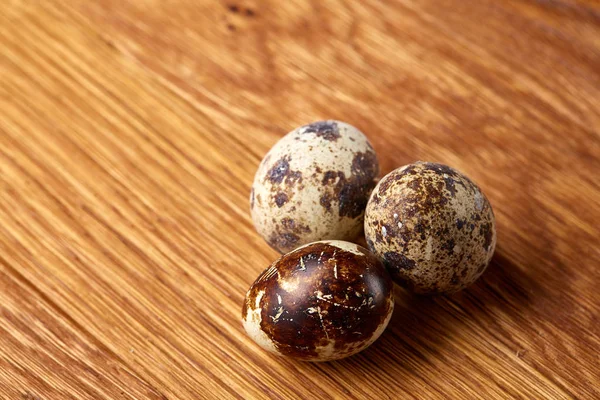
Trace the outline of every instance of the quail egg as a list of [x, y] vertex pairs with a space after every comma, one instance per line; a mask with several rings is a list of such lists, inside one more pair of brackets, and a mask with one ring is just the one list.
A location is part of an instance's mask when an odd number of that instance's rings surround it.
[[251, 189], [250, 202], [251, 214], [256, 230], [272, 247], [282, 253], [290, 251], [304, 244], [324, 239], [353, 240], [361, 233], [365, 207], [379, 171], [378, 161], [374, 149], [364, 135], [354, 127], [342, 122], [329, 120], [317, 122], [300, 127], [287, 134], [268, 152], [260, 164]]
[[252, 339], [265, 349], [277, 354], [309, 361], [328, 361], [350, 356], [366, 348], [378, 338], [387, 326], [394, 308], [393, 284], [388, 273], [379, 260], [366, 249], [352, 243], [341, 241], [322, 241], [306, 245], [281, 257], [260, 275], [248, 291], [242, 308], [242, 319], [245, 330]]
[[493, 255], [496, 243], [495, 220], [491, 205], [478, 186], [463, 174], [445, 165], [426, 162], [417, 162], [392, 171], [381, 180], [373, 191], [367, 206], [365, 220], [365, 235], [369, 249], [382, 259], [394, 281], [418, 293], [431, 294], [456, 292], [472, 284], [486, 269]]

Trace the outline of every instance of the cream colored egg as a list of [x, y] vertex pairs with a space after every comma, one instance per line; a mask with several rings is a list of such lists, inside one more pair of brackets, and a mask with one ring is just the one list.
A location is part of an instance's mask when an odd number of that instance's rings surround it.
[[379, 171], [377, 157], [367, 138], [353, 126], [339, 121], [321, 121], [300, 127], [284, 136], [265, 156], [256, 173], [250, 196], [251, 213], [256, 230], [274, 248], [283, 254], [303, 244], [325, 239], [354, 240], [362, 230], [364, 210]]

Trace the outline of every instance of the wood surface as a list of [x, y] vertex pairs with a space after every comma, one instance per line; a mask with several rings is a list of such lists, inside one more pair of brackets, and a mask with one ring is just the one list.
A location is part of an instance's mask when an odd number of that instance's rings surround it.
[[[0, 8], [0, 399], [149, 399], [250, 398], [600, 399], [600, 3], [590, 0], [473, 0], [327, 1], [75, 0], [71, 1], [5, 0]], [[284, 133], [304, 123], [329, 118], [347, 121], [367, 133], [378, 153], [384, 173], [415, 160], [441, 161], [466, 173], [480, 185], [493, 205], [498, 222], [498, 247], [491, 267], [473, 287], [450, 297], [416, 297], [397, 289], [397, 307], [390, 326], [379, 341], [360, 355], [333, 363], [304, 363], [269, 355], [248, 339], [239, 321], [244, 294], [257, 275], [278, 256], [252, 229], [247, 200], [253, 175], [263, 155]]]

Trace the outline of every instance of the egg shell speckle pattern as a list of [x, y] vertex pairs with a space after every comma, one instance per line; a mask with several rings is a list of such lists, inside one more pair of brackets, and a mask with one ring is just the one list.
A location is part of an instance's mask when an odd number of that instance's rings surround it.
[[267, 350], [278, 354], [309, 361], [328, 361], [350, 356], [366, 348], [378, 338], [387, 326], [394, 308], [393, 286], [390, 276], [379, 260], [366, 249], [351, 243], [339, 241], [323, 241], [309, 244], [283, 256], [262, 273], [248, 291], [242, 308], [242, 319], [245, 330], [253, 340]]
[[445, 165], [425, 162], [417, 162], [392, 171], [381, 180], [373, 191], [367, 206], [365, 221], [365, 235], [369, 248], [382, 259], [395, 282], [418, 293], [428, 294], [456, 292], [472, 284], [484, 271], [492, 258], [496, 243], [495, 219], [490, 203], [477, 186], [463, 174]]
[[365, 136], [351, 125], [337, 121], [322, 121], [300, 127], [284, 136], [264, 157], [255, 176], [250, 197], [251, 214], [256, 230], [274, 249], [284, 253], [304, 244], [325, 239], [354, 240], [362, 230], [364, 212], [370, 193], [375, 185], [379, 169], [376, 154]]

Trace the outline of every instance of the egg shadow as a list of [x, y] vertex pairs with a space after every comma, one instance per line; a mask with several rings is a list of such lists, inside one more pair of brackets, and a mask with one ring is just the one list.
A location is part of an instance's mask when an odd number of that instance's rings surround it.
[[[498, 314], [509, 315], [513, 318], [525, 318], [532, 301], [532, 296], [544, 296], [544, 289], [526, 273], [527, 265], [517, 265], [498, 248], [486, 272], [474, 285], [467, 289], [450, 296], [430, 296], [414, 295], [396, 286], [395, 293], [396, 308], [387, 329], [377, 342], [358, 355], [338, 361], [312, 364], [311, 367], [326, 375], [336, 372], [350, 371], [376, 381], [381, 374], [386, 374], [391, 370], [396, 371], [405, 378], [410, 376], [423, 384], [431, 384], [424, 381], [419, 371], [423, 368], [435, 368], [435, 362], [445, 357], [443, 353], [453, 346], [453, 337], [459, 336], [464, 329], [474, 332], [493, 329], [498, 323]], [[358, 378], [356, 382], [349, 382], [357, 385], [351, 390], [360, 390]]]

